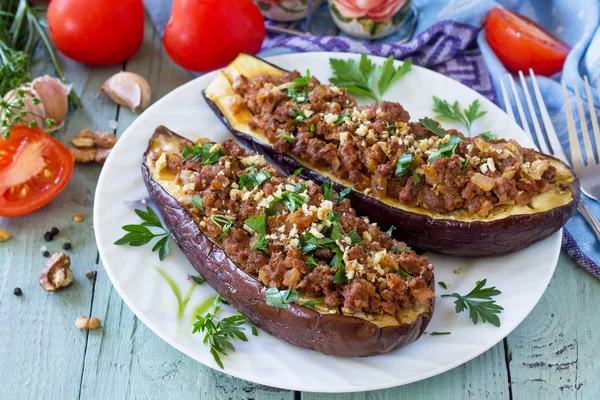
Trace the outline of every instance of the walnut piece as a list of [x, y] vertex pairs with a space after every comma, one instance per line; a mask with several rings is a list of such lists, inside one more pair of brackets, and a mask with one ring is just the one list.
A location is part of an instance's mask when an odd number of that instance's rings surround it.
[[73, 274], [70, 268], [70, 257], [63, 253], [55, 253], [48, 261], [45, 268], [40, 272], [39, 281], [41, 287], [48, 292], [53, 292], [59, 290], [72, 284], [74, 280]]
[[81, 329], [96, 329], [100, 328], [101, 324], [100, 320], [97, 318], [90, 318], [86, 316], [82, 316], [78, 318], [77, 319], [75, 323], [76, 328]]
[[76, 162], [84, 163], [94, 161], [99, 164], [103, 164], [114, 146], [117, 140], [116, 136], [111, 133], [105, 132], [95, 132], [85, 129], [84, 129], [75, 136], [70, 142], [75, 147], [71, 147], [70, 150]]

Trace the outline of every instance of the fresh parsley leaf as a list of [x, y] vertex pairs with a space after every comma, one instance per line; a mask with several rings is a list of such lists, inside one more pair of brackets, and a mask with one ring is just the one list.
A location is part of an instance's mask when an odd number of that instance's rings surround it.
[[220, 355], [228, 355], [228, 352], [236, 350], [230, 339], [236, 338], [243, 341], [248, 341], [247, 337], [243, 332], [245, 328], [241, 326], [247, 322], [246, 317], [239, 313], [239, 312], [229, 317], [224, 318], [217, 322], [215, 315], [218, 310], [216, 307], [216, 310], [208, 313], [204, 316], [197, 316], [196, 321], [193, 325], [192, 333], [201, 332], [206, 332], [202, 343], [209, 345], [211, 354], [218, 365], [223, 369], [224, 367]]
[[284, 308], [288, 308], [287, 304], [297, 301], [299, 297], [299, 295], [297, 291], [291, 288], [285, 290], [279, 291], [276, 287], [272, 287], [266, 290], [266, 304], [273, 307]]
[[217, 163], [220, 157], [224, 156], [225, 154], [221, 148], [211, 151], [213, 149], [214, 145], [210, 143], [203, 143], [197, 147], [196, 145], [192, 146], [186, 145], [188, 144], [182, 146], [181, 155], [184, 161], [190, 158], [190, 161], [195, 161], [198, 159], [202, 159], [201, 165], [211, 165]]
[[204, 210], [201, 197], [197, 195], [194, 195], [192, 198], [192, 204], [200, 210]]
[[265, 235], [266, 233], [266, 215], [263, 213], [249, 218], [245, 220], [245, 224], [249, 227], [255, 232], [260, 235]]
[[484, 111], [480, 111], [480, 104], [478, 100], [473, 101], [467, 109], [462, 109], [457, 101], [451, 104], [447, 100], [443, 100], [433, 96], [434, 105], [432, 110], [436, 113], [436, 118], [454, 121], [458, 122], [466, 127], [470, 134], [472, 124], [475, 120], [484, 116], [488, 112]]
[[305, 122], [308, 118], [300, 108], [296, 107], [291, 111], [288, 114], [289, 116], [294, 117], [291, 122], [296, 123], [300, 123]]
[[429, 335], [434, 336], [445, 335], [449, 335], [452, 333], [450, 332], [437, 332], [433, 331], [435, 332], [429, 332]]
[[201, 285], [205, 283], [206, 282], [201, 276], [197, 276], [191, 275], [190, 277], [196, 284]]
[[428, 157], [428, 163], [431, 164], [435, 159], [440, 158], [448, 158], [452, 156], [455, 152], [456, 148], [458, 144], [462, 139], [459, 137], [451, 134], [449, 142], [440, 146], [439, 146], [437, 151], [430, 153]]
[[289, 143], [293, 144], [296, 140], [293, 136], [285, 134], [281, 133], [283, 134], [278, 134], [277, 137], [281, 138], [288, 142]]
[[351, 187], [347, 187], [339, 193], [339, 197], [338, 197], [337, 201], [338, 205], [340, 203], [352, 192], [352, 188]]
[[440, 287], [441, 287], [447, 290], [447, 286], [445, 282], [441, 281], [438, 282], [438, 283]]
[[396, 230], [396, 226], [392, 225], [391, 225], [387, 231], [384, 232], [389, 236], [392, 236], [393, 231]]
[[257, 172], [255, 168], [248, 173], [239, 175], [238, 181], [238, 185], [240, 189], [251, 189], [255, 187], [259, 186], [265, 181], [271, 177], [271, 176], [268, 170], [260, 171], [262, 172]]
[[497, 327], [500, 327], [500, 320], [497, 314], [501, 313], [504, 309], [491, 298], [502, 293], [494, 287], [484, 288], [488, 280], [484, 279], [481, 281], [477, 281], [474, 289], [464, 296], [456, 293], [442, 295], [441, 297], [452, 297], [456, 298], [455, 303], [455, 309], [457, 313], [461, 312], [468, 309], [469, 315], [475, 326], [480, 319], [483, 323], [488, 322]]
[[323, 304], [323, 300], [308, 300], [300, 301], [300, 300], [296, 302], [301, 306], [303, 306], [308, 307], [313, 309], [318, 305]]
[[326, 200], [331, 200], [333, 196], [333, 191], [331, 182], [326, 182], [321, 185], [321, 189], [323, 196]]
[[413, 176], [413, 180], [414, 184], [419, 184], [421, 182], [421, 178], [420, 177], [417, 173], [417, 172], [413, 170], [412, 174]]
[[254, 336], [258, 336], [258, 331], [256, 327], [252, 326], [251, 329], [252, 335]]
[[262, 251], [266, 253], [268, 249], [268, 240], [262, 235], [258, 237], [257, 241], [252, 247], [253, 250], [258, 250]]
[[409, 278], [414, 279], [414, 276], [406, 272], [395, 267], [393, 267], [393, 271], [399, 275], [405, 278]]
[[406, 74], [411, 71], [412, 67], [412, 60], [410, 59], [405, 60], [403, 64], [397, 69], [394, 68], [394, 60], [393, 56], [389, 56], [384, 63], [381, 68], [378, 85], [378, 90], [381, 96], [388, 90], [390, 86]]
[[306, 261], [306, 263], [310, 270], [311, 270], [319, 266], [320, 264], [315, 260], [314, 255], [311, 255]]
[[444, 138], [447, 134], [446, 130], [445, 130], [437, 125], [439, 124], [434, 120], [429, 118], [423, 118], [418, 121], [430, 131], [440, 138]]
[[337, 266], [338, 269], [334, 277], [334, 284], [343, 284], [347, 282], [346, 272], [345, 269], [345, 265], [342, 260], [343, 255], [340, 249], [337, 248], [333, 250], [335, 254], [330, 264], [333, 266]]
[[406, 153], [399, 156], [396, 166], [395, 175], [396, 176], [403, 176], [407, 174], [409, 172], [411, 164], [414, 160], [414, 156], [412, 154]]
[[462, 165], [462, 169], [464, 169], [469, 165], [471, 157], [467, 156], [463, 164]]
[[310, 90], [307, 88], [301, 90], [294, 88], [288, 88], [286, 91], [287, 96], [294, 102], [298, 104], [305, 104], [308, 102], [309, 98], [309, 94]]
[[[156, 212], [147, 205], [146, 210], [135, 209], [136, 214], [144, 221], [140, 224], [131, 224], [125, 225], [121, 228], [127, 232], [123, 237], [114, 242], [115, 245], [128, 245], [134, 247], [138, 247], [147, 244], [156, 237], [160, 238], [155, 244], [152, 249], [153, 252], [157, 251], [162, 262], [170, 252], [169, 239], [170, 231], [164, 228]], [[158, 228], [163, 231], [159, 233], [154, 233], [147, 227], [153, 227]]]
[[313, 124], [311, 124], [309, 129], [311, 133], [312, 132], [315, 132], [316, 130], [316, 126]]
[[305, 197], [301, 196], [299, 193], [287, 190], [283, 193], [281, 199], [280, 199], [290, 212], [292, 212], [301, 207], [305, 202]]
[[398, 125], [395, 123], [388, 123], [386, 127], [386, 130], [397, 129], [398, 129]]
[[303, 252], [309, 252], [321, 247], [331, 247], [331, 245], [335, 245], [335, 240], [331, 238], [326, 237], [320, 238], [315, 237], [311, 232], [307, 232], [302, 236], [300, 238], [300, 247]]
[[293, 176], [297, 176], [301, 174], [303, 170], [303, 168], [299, 168], [297, 169], [293, 172]]
[[334, 123], [335, 126], [340, 125], [345, 122], [345, 118], [349, 118], [353, 115], [349, 113], [344, 113], [346, 114], [340, 114], [337, 119]]
[[211, 221], [220, 228], [222, 233], [224, 234], [230, 230], [234, 223], [235, 222], [233, 218], [224, 215], [216, 214], [215, 214], [210, 217]]
[[306, 69], [306, 75], [295, 79], [292, 82], [294, 86], [294, 87], [299, 88], [303, 87], [309, 84], [311, 79], [311, 75], [310, 70]]
[[354, 230], [348, 234], [348, 238], [349, 236], [351, 240], [351, 246], [353, 246], [362, 243], [363, 241], [360, 235]]
[[489, 142], [497, 138], [497, 135], [489, 131], [479, 134], [486, 142]]

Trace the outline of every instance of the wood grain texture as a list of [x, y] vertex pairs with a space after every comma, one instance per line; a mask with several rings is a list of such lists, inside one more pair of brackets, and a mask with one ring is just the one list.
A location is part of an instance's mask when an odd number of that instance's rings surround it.
[[[0, 227], [12, 233], [13, 238], [0, 246], [0, 399], [67, 398], [77, 398], [87, 336], [87, 332], [77, 330], [74, 325], [76, 318], [89, 313], [92, 291], [85, 272], [96, 263], [97, 253], [91, 222], [92, 202], [97, 179], [100, 170], [98, 166], [91, 165], [76, 168], [68, 186], [54, 201], [32, 214], [17, 218], [0, 218]], [[64, 72], [71, 79], [84, 104], [84, 110], [71, 111], [66, 126], [54, 135], [65, 143], [81, 129], [93, 127], [104, 128], [109, 118], [114, 118], [117, 109], [112, 103], [96, 98], [96, 91], [103, 81], [99, 75], [80, 65], [60, 57]], [[38, 277], [47, 260], [41, 255], [40, 247], [46, 245], [51, 253], [60, 251], [64, 241], [72, 242], [72, 251], [65, 251], [70, 255], [76, 283], [58, 293], [47, 293], [38, 285]], [[49, 66], [46, 53], [39, 51], [33, 76], [48, 73], [53, 74]], [[58, 227], [61, 232], [52, 242], [44, 242], [43, 233], [54, 226]], [[23, 297], [16, 297], [11, 293], [16, 286], [22, 287]], [[86, 219], [80, 223], [72, 222], [73, 214], [81, 214]]]
[[600, 296], [600, 282], [584, 270], [580, 269], [565, 253], [561, 253], [557, 270], [546, 292], [531, 314], [508, 338], [508, 342], [513, 398], [518, 399], [600, 399], [600, 358], [598, 354], [600, 350], [600, 311], [598, 307]]

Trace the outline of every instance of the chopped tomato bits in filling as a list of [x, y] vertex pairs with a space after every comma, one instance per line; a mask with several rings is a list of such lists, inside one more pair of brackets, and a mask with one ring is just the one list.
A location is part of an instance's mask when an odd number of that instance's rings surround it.
[[425, 257], [419, 256], [402, 242], [395, 240], [364, 217], [357, 217], [348, 199], [343, 199], [327, 185], [322, 186], [295, 176], [286, 177], [262, 157], [247, 152], [229, 139], [221, 145], [205, 142], [181, 145], [179, 149], [167, 151], [155, 150], [150, 157], [158, 172], [165, 170], [175, 174], [175, 183], [184, 190], [178, 199], [195, 219], [204, 232], [222, 247], [226, 254], [240, 267], [268, 287], [293, 288], [306, 297], [320, 298], [329, 309], [340, 310], [345, 313], [389, 314], [394, 315], [397, 310], [421, 303], [427, 304], [434, 294], [429, 285], [433, 277], [433, 268]]
[[556, 169], [531, 149], [521, 147], [516, 141], [496, 139], [489, 133], [467, 139], [459, 131], [442, 129], [436, 121], [428, 119], [423, 122], [409, 122], [409, 115], [400, 104], [386, 101], [368, 106], [358, 106], [345, 89], [330, 85], [322, 85], [315, 77], [307, 78], [294, 71], [280, 76], [258, 75], [251, 78], [240, 76], [232, 83], [236, 94], [234, 107], [247, 107], [253, 115], [250, 128], [263, 130], [271, 143], [279, 152], [290, 152], [315, 167], [327, 168], [334, 176], [351, 181], [355, 189], [377, 198], [390, 197], [405, 205], [422, 207], [442, 214], [461, 209], [485, 218], [496, 204], [528, 204], [533, 196], [542, 192], [555, 178]]

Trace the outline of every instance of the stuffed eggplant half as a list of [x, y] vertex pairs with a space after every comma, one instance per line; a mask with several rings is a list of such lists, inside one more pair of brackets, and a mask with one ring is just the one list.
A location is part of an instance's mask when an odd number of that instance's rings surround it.
[[343, 199], [327, 184], [322, 186], [296, 176], [286, 177], [261, 156], [249, 153], [230, 140], [220, 144], [203, 140], [193, 143], [160, 126], [150, 141], [142, 167], [143, 176], [151, 197], [179, 245], [200, 275], [234, 307], [260, 328], [295, 345], [329, 354], [347, 356], [365, 356], [385, 353], [413, 342], [421, 336], [431, 318], [434, 304], [434, 285], [433, 268], [426, 259], [379, 229], [365, 217], [358, 217], [347, 199]]
[[501, 255], [521, 249], [549, 236], [561, 228], [575, 211], [579, 197], [579, 183], [569, 167], [557, 159], [520, 146], [516, 141], [497, 139], [489, 133], [467, 139], [457, 130], [444, 130], [436, 121], [429, 119], [411, 122], [408, 113], [400, 104], [386, 101], [368, 106], [359, 106], [344, 88], [321, 83], [314, 77], [284, 70], [248, 54], [242, 54], [230, 65], [219, 73], [203, 93], [208, 104], [235, 135], [261, 153], [269, 156], [287, 173], [303, 166], [302, 176], [320, 183], [332, 182], [336, 191], [352, 188], [351, 198], [354, 209], [384, 226], [395, 225], [407, 243], [424, 250], [459, 256], [488, 256]]

